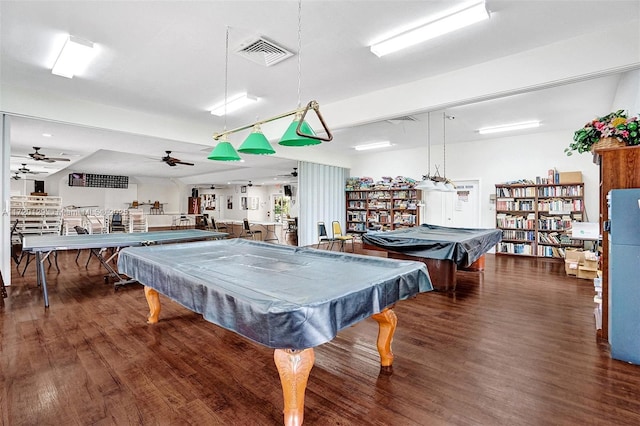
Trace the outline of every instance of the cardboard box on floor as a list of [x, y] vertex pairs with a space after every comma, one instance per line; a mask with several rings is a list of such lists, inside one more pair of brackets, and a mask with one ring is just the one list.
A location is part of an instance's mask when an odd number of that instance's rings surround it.
[[565, 251], [565, 271], [567, 275], [574, 276], [578, 276], [579, 267], [584, 264], [585, 258], [585, 254], [583, 250], [579, 249], [567, 248]]
[[598, 262], [596, 253], [590, 252], [586, 252], [581, 249], [569, 248], [565, 250], [565, 271], [567, 275], [583, 279], [592, 279], [598, 277]]

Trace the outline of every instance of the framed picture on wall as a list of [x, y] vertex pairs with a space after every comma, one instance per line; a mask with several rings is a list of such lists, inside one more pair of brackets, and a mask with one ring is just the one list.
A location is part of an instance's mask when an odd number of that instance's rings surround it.
[[241, 210], [247, 210], [248, 208], [247, 201], [247, 197], [241, 197]]
[[247, 191], [247, 186], [241, 186], [241, 193], [246, 193]]
[[233, 206], [233, 197], [232, 195], [228, 195], [227, 198], [227, 208], [228, 210], [232, 210]]

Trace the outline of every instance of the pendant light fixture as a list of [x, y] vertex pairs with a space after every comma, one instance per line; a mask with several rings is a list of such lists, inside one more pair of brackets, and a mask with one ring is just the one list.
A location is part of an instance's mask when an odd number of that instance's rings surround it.
[[238, 152], [242, 153], [264, 155], [270, 155], [275, 153], [275, 151], [268, 140], [262, 132], [259, 124], [255, 124], [252, 131], [242, 144], [238, 149]]
[[[289, 126], [280, 140], [278, 144], [285, 146], [307, 146], [320, 144], [322, 141], [317, 138], [315, 133], [309, 124], [304, 121], [304, 115], [299, 112], [295, 114], [293, 122]], [[298, 0], [298, 53], [297, 58], [298, 67], [297, 106], [299, 110], [301, 106], [301, 59], [302, 47], [301, 38], [302, 31], [301, 27], [302, 5], [302, 0]]]
[[[212, 135], [216, 141], [221, 140], [208, 158], [217, 160], [228, 161], [239, 160], [240, 158], [231, 144], [225, 140], [228, 135], [251, 128], [254, 129], [238, 150], [239, 152], [253, 154], [271, 154], [275, 153], [269, 142], [260, 129], [261, 124], [268, 123], [289, 116], [294, 116], [294, 119], [285, 132], [279, 143], [284, 146], [291, 146], [296, 147], [314, 145], [333, 140], [333, 136], [320, 113], [319, 104], [314, 100], [308, 102], [303, 108], [300, 101], [301, 83], [301, 4], [302, 0], [298, 0], [298, 104], [295, 110], [278, 115], [230, 130], [226, 130], [226, 112], [225, 116], [225, 131]], [[318, 136], [304, 118], [310, 110], [314, 111], [327, 136]], [[227, 89], [226, 85], [227, 61], [225, 61], [225, 103], [226, 105]], [[222, 145], [220, 154], [215, 150]], [[227, 57], [228, 55], [228, 29], [227, 31]]]
[[[218, 143], [207, 158], [211, 160], [224, 161], [240, 161], [240, 157], [231, 143], [227, 140], [218, 141]], [[228, 61], [229, 39], [229, 26], [226, 27], [225, 50], [225, 76], [224, 99], [224, 126], [225, 132], [227, 125], [227, 112], [228, 90]]]
[[428, 191], [455, 192], [455, 187], [446, 177], [446, 120], [448, 119], [452, 120], [456, 117], [446, 115], [446, 112], [443, 112], [443, 176], [441, 176], [436, 164], [436, 173], [432, 176], [430, 173], [430, 145], [431, 147], [430, 138], [430, 111], [427, 115], [429, 124], [428, 131], [428, 171], [427, 175], [424, 175], [422, 181], [416, 185], [416, 188]]

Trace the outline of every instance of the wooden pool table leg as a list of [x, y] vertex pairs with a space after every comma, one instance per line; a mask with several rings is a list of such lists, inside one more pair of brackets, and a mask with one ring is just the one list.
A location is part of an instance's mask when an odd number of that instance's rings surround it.
[[305, 391], [309, 375], [315, 360], [314, 350], [310, 348], [302, 350], [280, 349], [276, 349], [274, 353], [274, 360], [280, 376], [284, 399], [284, 424], [287, 426], [298, 426], [303, 423]]
[[379, 330], [377, 342], [377, 348], [380, 355], [382, 367], [389, 367], [392, 365], [394, 356], [391, 349], [391, 345], [396, 327], [397, 323], [397, 317], [395, 313], [392, 309], [388, 308], [379, 313], [372, 315], [372, 318], [378, 322], [379, 326]]
[[159, 293], [151, 287], [145, 286], [144, 289], [145, 296], [149, 307], [150, 311], [147, 322], [149, 324], [154, 324], [158, 322], [160, 312], [161, 308], [159, 297]]

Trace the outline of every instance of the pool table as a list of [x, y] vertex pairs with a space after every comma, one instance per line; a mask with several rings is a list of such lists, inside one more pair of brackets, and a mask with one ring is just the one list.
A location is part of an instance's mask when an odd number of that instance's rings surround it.
[[125, 248], [121, 251], [118, 263], [119, 270], [143, 284], [150, 311], [147, 322], [153, 324], [159, 321], [161, 294], [202, 315], [206, 320], [274, 350], [274, 360], [280, 376], [284, 398], [284, 423], [289, 426], [302, 424], [304, 410], [304, 393], [314, 361], [314, 348], [333, 339], [340, 330], [372, 316], [380, 325], [377, 345], [382, 367], [390, 367], [393, 361], [391, 342], [398, 321], [392, 308], [395, 303], [433, 289], [425, 264], [413, 261], [404, 261], [274, 244], [242, 239], [231, 239], [161, 246]]
[[497, 229], [463, 228], [447, 227], [427, 224], [423, 224], [419, 226], [391, 231], [369, 232], [362, 236], [363, 245], [364, 249], [385, 251], [389, 258], [417, 260], [423, 262], [427, 265], [435, 291], [455, 291], [456, 285], [456, 270], [482, 271], [484, 267], [484, 255], [502, 239], [502, 231]]

